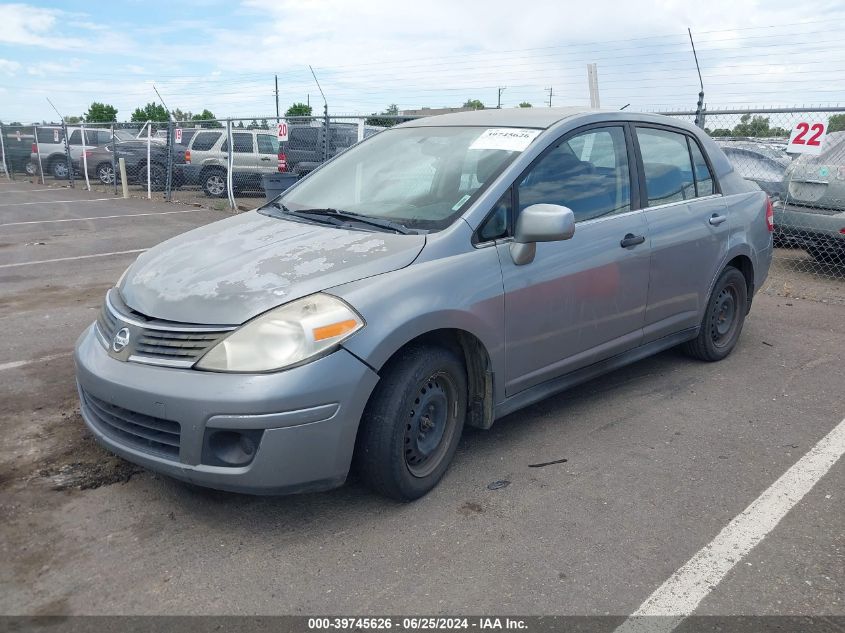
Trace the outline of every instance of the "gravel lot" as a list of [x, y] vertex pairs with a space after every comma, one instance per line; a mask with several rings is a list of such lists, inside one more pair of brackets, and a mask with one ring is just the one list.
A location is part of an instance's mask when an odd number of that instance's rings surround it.
[[[434, 493], [413, 504], [399, 505], [373, 496], [353, 481], [329, 493], [276, 498], [255, 498], [200, 489], [151, 474], [109, 455], [92, 441], [79, 417], [70, 352], [77, 336], [95, 318], [105, 292], [138, 253], [163, 239], [226, 216], [226, 212], [185, 204], [114, 198], [109, 194], [18, 182], [0, 182], [0, 320], [7, 334], [0, 348], [0, 548], [0, 614], [246, 614], [395, 613], [629, 614], [845, 418], [842, 369], [845, 365], [845, 311], [842, 273], [832, 270], [824, 280], [810, 274], [800, 251], [779, 251], [772, 281], [757, 298], [736, 352], [722, 363], [704, 365], [670, 350], [502, 419], [489, 432], [467, 430], [451, 470]], [[839, 459], [773, 529], [709, 591], [696, 614], [845, 614], [845, 462]], [[510, 485], [490, 490], [496, 480]]]

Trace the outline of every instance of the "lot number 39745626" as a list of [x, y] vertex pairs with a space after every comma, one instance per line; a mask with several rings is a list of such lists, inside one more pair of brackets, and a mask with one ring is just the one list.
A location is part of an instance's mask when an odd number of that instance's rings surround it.
[[821, 152], [827, 129], [826, 123], [822, 121], [798, 121], [792, 130], [787, 148], [787, 152], [794, 153], [804, 153], [817, 155]]

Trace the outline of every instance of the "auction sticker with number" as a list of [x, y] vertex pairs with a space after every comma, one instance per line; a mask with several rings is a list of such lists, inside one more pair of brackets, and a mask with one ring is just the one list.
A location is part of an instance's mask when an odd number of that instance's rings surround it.
[[469, 149], [482, 150], [487, 149], [523, 152], [528, 146], [541, 132], [541, 130], [518, 128], [492, 128], [486, 130], [470, 145]]

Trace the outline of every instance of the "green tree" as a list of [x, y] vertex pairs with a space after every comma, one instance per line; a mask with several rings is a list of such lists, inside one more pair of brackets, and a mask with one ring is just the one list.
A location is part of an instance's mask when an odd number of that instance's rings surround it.
[[118, 111], [114, 106], [99, 102], [92, 102], [84, 116], [85, 122], [109, 123], [117, 121], [117, 115]]
[[193, 119], [193, 114], [189, 111], [183, 111], [177, 107], [173, 112], [173, 116], [177, 122], [189, 121]]
[[299, 102], [293, 104], [287, 109], [285, 113], [285, 117], [310, 116], [312, 115], [312, 106]]
[[166, 122], [170, 119], [167, 111], [162, 105], [152, 102], [145, 105], [143, 108], [139, 107], [132, 112], [130, 119], [133, 122], [143, 122], [147, 121]]
[[[378, 114], [380, 113], [373, 113], [373, 116], [366, 119], [365, 124], [382, 127], [391, 127], [400, 122], [398, 119], [390, 118], [381, 118]], [[391, 104], [379, 114], [382, 116], [386, 115], [391, 117], [399, 115], [399, 109], [397, 104]]]
[[192, 115], [191, 120], [193, 121], [200, 122], [197, 127], [208, 128], [222, 128], [223, 124], [216, 120], [215, 116], [209, 109], [202, 109], [204, 110], [200, 113]]
[[521, 102], [519, 105], [520, 108], [531, 108], [532, 106], [532, 104], [528, 102]]
[[83, 122], [83, 117], [79, 116], [65, 116], [63, 121], [67, 124], [77, 124]]
[[475, 110], [485, 109], [483, 102], [477, 99], [469, 99], [461, 106], [464, 108], [469, 108]]
[[261, 122], [260, 129], [264, 129], [265, 130], [269, 129], [269, 125], [267, 119], [265, 118], [261, 120]]
[[828, 132], [834, 132], [841, 131], [845, 130], [845, 114], [838, 114], [830, 116], [828, 123]]

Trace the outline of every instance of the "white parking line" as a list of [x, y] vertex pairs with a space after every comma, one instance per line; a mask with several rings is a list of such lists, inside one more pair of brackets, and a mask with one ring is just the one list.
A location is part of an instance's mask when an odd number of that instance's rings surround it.
[[4, 223], [0, 224], [0, 227], [37, 224], [44, 223], [54, 223], [99, 220], [104, 219], [125, 218], [174, 214], [181, 214], [207, 210], [200, 208], [192, 208], [194, 209], [160, 212], [128, 214], [90, 217], [82, 218], [73, 218], [49, 220], [27, 221]]
[[46, 204], [56, 204], [89, 202], [104, 201], [114, 201], [118, 198], [110, 197], [111, 198], [91, 199], [63, 200], [40, 201], [0, 204], [0, 207], [19, 206]]
[[5, 190], [0, 187], [0, 193], [28, 193], [35, 192], [54, 191], [58, 190], [55, 188], [34, 189], [30, 190]]
[[692, 614], [701, 602], [740, 560], [749, 553], [814, 486], [845, 453], [845, 419], [834, 428], [743, 511], [732, 520], [720, 533], [668, 579], [617, 629], [616, 633], [648, 632], [653, 633], [667, 633], [673, 630], [687, 617]]
[[63, 353], [51, 355], [36, 359], [16, 361], [0, 364], [0, 371], [17, 368], [31, 364], [51, 361], [71, 355], [71, 352], [65, 352]]
[[18, 267], [31, 265], [44, 264], [91, 258], [95, 258], [119, 255], [138, 253], [146, 251], [148, 249], [136, 249], [131, 250], [76, 256], [44, 260], [6, 264], [0, 265], [0, 269]]

